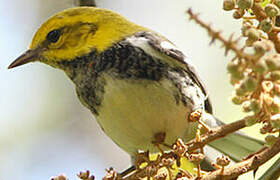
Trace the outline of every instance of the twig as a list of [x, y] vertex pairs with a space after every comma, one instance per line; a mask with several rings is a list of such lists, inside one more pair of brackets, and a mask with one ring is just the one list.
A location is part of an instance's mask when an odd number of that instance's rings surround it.
[[246, 127], [246, 118], [245, 118], [238, 121], [228, 124], [212, 129], [211, 130], [209, 133], [201, 135], [200, 138], [201, 138], [199, 143], [194, 139], [186, 143], [188, 146], [188, 151], [191, 152], [202, 147], [210, 142], [223, 137], [227, 135], [245, 127]]
[[225, 54], [226, 56], [229, 50], [230, 50], [234, 51], [236, 55], [239, 59], [243, 59], [250, 60], [253, 58], [252, 56], [246, 53], [241, 49], [237, 46], [237, 41], [238, 43], [239, 39], [235, 40], [233, 40], [233, 36], [232, 34], [228, 40], [227, 40], [222, 36], [220, 31], [216, 31], [212, 29], [210, 25], [207, 24], [199, 19], [198, 14], [195, 14], [193, 13], [191, 8], [187, 10], [187, 12], [189, 15], [190, 16], [190, 20], [193, 20], [202, 27], [207, 30], [207, 31], [212, 38], [211, 42], [209, 43], [213, 43], [216, 39], [222, 42], [224, 47], [225, 47]]
[[[224, 169], [223, 176], [223, 180], [231, 179], [239, 176], [240, 175], [250, 171], [256, 169], [276, 155], [276, 154], [280, 152], [280, 140], [279, 140], [271, 147], [265, 147], [260, 151], [249, 158], [245, 160], [235, 164], [229, 167]], [[209, 180], [220, 179], [221, 174], [220, 171], [222, 170], [217, 170], [202, 176], [200, 180]]]

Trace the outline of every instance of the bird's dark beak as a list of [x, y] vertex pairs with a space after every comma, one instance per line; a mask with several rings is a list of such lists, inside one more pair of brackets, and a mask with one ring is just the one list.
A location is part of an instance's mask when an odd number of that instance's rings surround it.
[[36, 48], [38, 49], [28, 50], [20, 56], [9, 65], [8, 69], [10, 69], [24, 64], [38, 60], [39, 54], [41, 51], [41, 49], [40, 48]]

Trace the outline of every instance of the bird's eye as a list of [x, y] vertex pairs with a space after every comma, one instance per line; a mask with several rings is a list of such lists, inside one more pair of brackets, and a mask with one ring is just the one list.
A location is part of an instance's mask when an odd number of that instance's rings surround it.
[[57, 42], [61, 34], [61, 31], [59, 30], [52, 30], [54, 31], [50, 31], [47, 35], [47, 37], [46, 37], [49, 42], [53, 43]]

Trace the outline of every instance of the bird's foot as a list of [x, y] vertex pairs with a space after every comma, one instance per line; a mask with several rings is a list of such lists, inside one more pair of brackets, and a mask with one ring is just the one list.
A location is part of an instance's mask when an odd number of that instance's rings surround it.
[[152, 142], [159, 150], [163, 155], [164, 152], [162, 148], [161, 145], [170, 149], [172, 149], [172, 146], [165, 143], [165, 141], [166, 133], [164, 132], [158, 132], [160, 133], [156, 133], [154, 136], [154, 140]]

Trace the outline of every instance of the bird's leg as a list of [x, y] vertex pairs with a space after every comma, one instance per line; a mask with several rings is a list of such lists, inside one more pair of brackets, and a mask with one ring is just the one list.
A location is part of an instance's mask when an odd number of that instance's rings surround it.
[[160, 133], [156, 133], [154, 136], [154, 140], [152, 142], [159, 150], [162, 155], [164, 152], [162, 148], [161, 149], [160, 145], [167, 145], [164, 143], [166, 134], [165, 132], [158, 132]]

